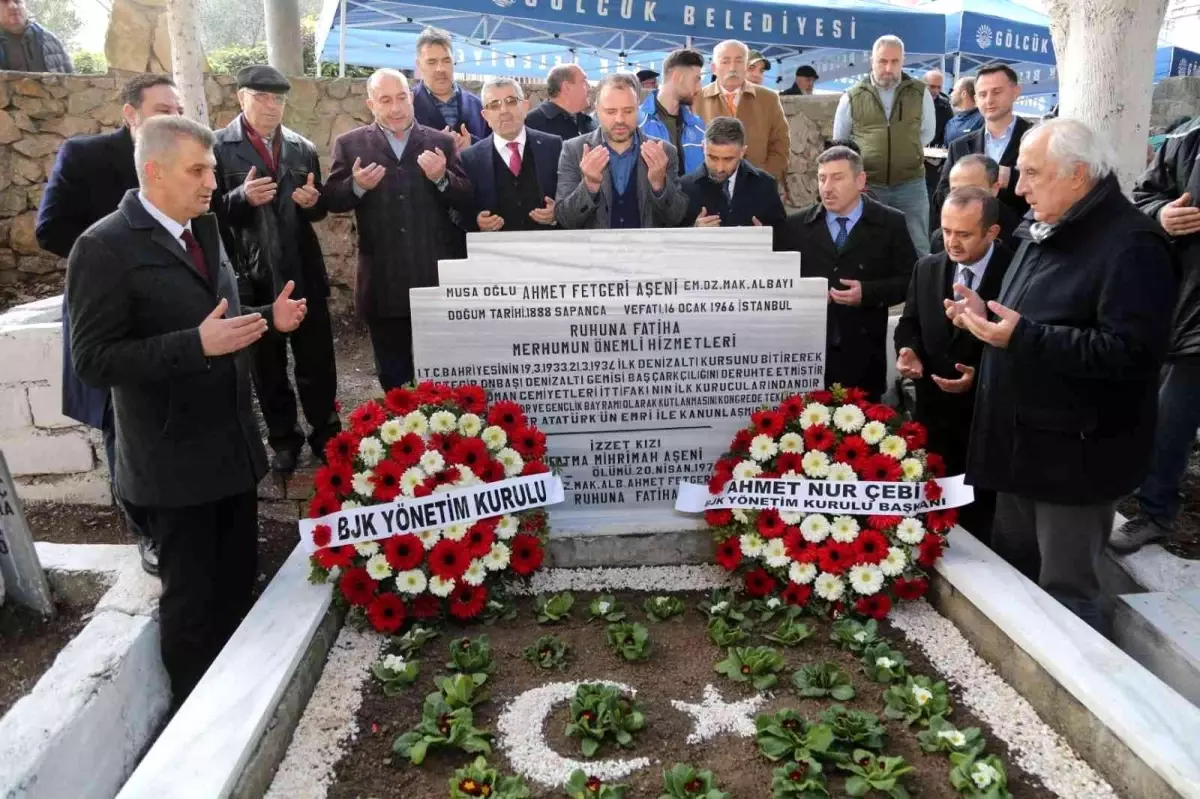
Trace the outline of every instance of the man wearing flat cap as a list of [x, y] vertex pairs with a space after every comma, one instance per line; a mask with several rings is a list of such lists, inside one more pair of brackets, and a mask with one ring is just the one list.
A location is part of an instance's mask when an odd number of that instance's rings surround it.
[[764, 85], [765, 77], [765, 72], [769, 69], [770, 63], [760, 50], [749, 50], [747, 66], [747, 80], [750, 82], [760, 86]]
[[242, 114], [216, 133], [217, 185], [212, 204], [222, 223], [225, 245], [234, 264], [242, 305], [255, 306], [270, 302], [290, 279], [295, 282], [294, 299], [307, 299], [307, 318], [292, 334], [262, 340], [254, 348], [254, 382], [273, 454], [271, 468], [279, 474], [294, 471], [306, 439], [298, 423], [297, 403], [288, 374], [288, 343], [293, 351], [296, 390], [310, 430], [307, 439], [315, 459], [323, 459], [326, 442], [341, 429], [335, 409], [336, 369], [328, 304], [329, 286], [321, 249], [312, 224], [326, 217], [319, 160], [313, 143], [281, 124], [290, 82], [274, 67], [258, 65], [241, 68], [236, 77]]
[[658, 79], [661, 74], [651, 69], [644, 69], [636, 72], [636, 77], [643, 89], [652, 91], [658, 88]]
[[819, 79], [819, 75], [813, 67], [809, 65], [802, 65], [796, 69], [794, 81], [793, 85], [780, 92], [781, 95], [791, 96], [806, 95], [812, 95], [815, 82]]

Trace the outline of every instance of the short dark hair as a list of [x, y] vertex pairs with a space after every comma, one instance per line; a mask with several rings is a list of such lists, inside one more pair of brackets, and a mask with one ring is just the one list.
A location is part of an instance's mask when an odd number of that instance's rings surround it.
[[1000, 212], [998, 199], [989, 192], [977, 187], [959, 187], [951, 191], [947, 197], [946, 204], [961, 208], [966, 208], [977, 201], [981, 206], [981, 229], [985, 231], [994, 225], [998, 224]]
[[816, 164], [821, 165], [839, 161], [846, 161], [850, 163], [852, 174], [857, 175], [863, 172], [863, 161], [860, 153], [846, 146], [837, 145], [827, 149], [818, 156]]
[[451, 36], [449, 32], [435, 27], [427, 27], [422, 30], [417, 39], [415, 51], [419, 58], [421, 52], [425, 47], [432, 46], [443, 46], [453, 57], [453, 44]]
[[706, 62], [704, 57], [699, 51], [689, 48], [683, 48], [670, 52], [663, 62], [663, 74], [668, 75], [675, 69], [693, 67], [703, 68]]
[[967, 166], [979, 166], [984, 169], [988, 179], [989, 185], [994, 185], [999, 179], [999, 164], [993, 159], [985, 154], [979, 153], [971, 153], [960, 158], [954, 165], [956, 167], [960, 165]]
[[145, 90], [161, 85], [177, 86], [171, 76], [159, 73], [143, 73], [132, 78], [122, 86], [119, 98], [122, 104], [127, 104], [140, 109]]
[[958, 83], [971, 99], [974, 100], [976, 92], [975, 83], [975, 79], [971, 77], [963, 77]]
[[597, 99], [602, 91], [606, 88], [612, 88], [631, 89], [635, 94], [635, 96], [640, 98], [641, 87], [640, 83], [633, 74], [626, 72], [614, 72], [604, 77], [599, 84], [597, 92]]
[[837, 147], [843, 147], [849, 149], [861, 156], [861, 149], [858, 143], [851, 138], [827, 140], [825, 144], [826, 150]]
[[552, 99], [558, 97], [565, 83], [574, 83], [581, 70], [576, 64], [560, 64], [552, 68], [549, 72], [547, 78], [547, 90], [548, 96]]
[[745, 128], [741, 121], [733, 117], [723, 116], [714, 118], [708, 125], [705, 131], [705, 141], [717, 145], [734, 144], [740, 147], [745, 145]]
[[1019, 85], [1019, 76], [1009, 65], [996, 62], [991, 62], [979, 68], [976, 74], [976, 79], [988, 74], [999, 73], [1003, 73], [1013, 85]]

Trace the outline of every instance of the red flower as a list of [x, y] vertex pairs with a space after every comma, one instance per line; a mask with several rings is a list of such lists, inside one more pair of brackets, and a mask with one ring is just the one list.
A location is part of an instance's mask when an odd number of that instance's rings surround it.
[[897, 598], [907, 601], [910, 601], [918, 599], [925, 594], [929, 587], [929, 583], [927, 579], [923, 577], [918, 577], [911, 579], [907, 579], [900, 577], [895, 579], [892, 588]]
[[321, 567], [327, 570], [338, 568], [345, 569], [352, 565], [356, 551], [352, 545], [330, 547], [317, 551], [314, 556]]
[[437, 487], [439, 483], [436, 477], [429, 477], [419, 485], [414, 488], [413, 496], [417, 498], [430, 496]]
[[442, 538], [430, 551], [428, 560], [430, 572], [435, 575], [445, 580], [457, 579], [463, 575], [468, 567], [471, 559], [463, 543]]
[[945, 461], [941, 455], [934, 453], [926, 453], [925, 464], [927, 471], [937, 477], [944, 477], [946, 473]]
[[805, 403], [804, 398], [800, 395], [793, 395], [784, 399], [779, 407], [779, 412], [783, 414], [788, 422], [797, 418], [802, 414], [805, 407]]
[[899, 461], [890, 455], [878, 453], [864, 459], [860, 475], [861, 479], [868, 481], [880, 481], [895, 482], [900, 481], [903, 475], [903, 471]]
[[898, 435], [902, 437], [905, 441], [909, 450], [920, 449], [926, 445], [928, 438], [927, 431], [924, 425], [918, 422], [912, 421], [906, 421], [901, 424], [898, 431]]
[[488, 458], [487, 446], [480, 438], [463, 438], [457, 442], [451, 451], [448, 459], [449, 463], [467, 466], [474, 471], [477, 466]]
[[320, 518], [330, 514], [338, 512], [341, 508], [341, 501], [335, 496], [326, 492], [318, 492], [310, 502], [309, 509], [309, 518]]
[[857, 559], [859, 563], [878, 564], [886, 558], [889, 546], [886, 538], [879, 532], [871, 529], [867, 529], [860, 532], [853, 545], [857, 551]]
[[781, 594], [781, 599], [789, 605], [800, 606], [806, 605], [811, 597], [812, 589], [811, 585], [802, 585], [789, 582]]
[[386, 393], [384, 404], [386, 408], [394, 414], [400, 416], [404, 416], [418, 408], [417, 398], [412, 390], [405, 388], [393, 388]]
[[352, 469], [348, 464], [336, 463], [319, 468], [314, 477], [314, 486], [318, 492], [323, 492], [333, 495], [343, 497], [351, 493], [352, 475]]
[[733, 519], [732, 511], [728, 509], [714, 509], [705, 511], [705, 519], [707, 524], [711, 526], [720, 527], [728, 525], [732, 523]]
[[869, 451], [869, 447], [860, 435], [847, 435], [834, 452], [834, 461], [850, 464], [857, 469], [861, 462], [867, 455]]
[[326, 444], [325, 453], [328, 463], [348, 466], [352, 464], [353, 459], [357, 453], [360, 437], [349, 431], [342, 431], [331, 438]]
[[442, 454], [445, 459], [449, 459], [453, 450], [463, 439], [461, 435], [455, 432], [441, 434], [432, 434], [429, 439], [429, 444], [428, 449], [436, 450]]
[[709, 493], [715, 496], [721, 494], [731, 479], [731, 475], [721, 472], [717, 472], [709, 479], [708, 486]]
[[547, 473], [550, 471], [548, 466], [541, 460], [534, 460], [525, 463], [520, 476], [526, 476]]
[[366, 436], [375, 432], [387, 419], [386, 413], [380, 405], [373, 400], [369, 400], [350, 413], [349, 418], [353, 431], [360, 436]]
[[842, 544], [831, 540], [821, 547], [818, 562], [821, 570], [833, 574], [840, 574], [854, 565], [857, 558], [857, 553], [853, 544]]
[[544, 553], [539, 539], [534, 536], [526, 534], [519, 534], [512, 539], [510, 565], [514, 573], [522, 576], [530, 574], [541, 566], [544, 558]]
[[936, 562], [941, 556], [943, 551], [944, 545], [943, 539], [939, 536], [935, 535], [926, 535], [918, 545], [918, 556], [917, 561], [919, 565], [925, 568], [932, 568]]
[[514, 449], [525, 459], [540, 459], [546, 455], [546, 435], [536, 428], [523, 426], [513, 432], [509, 440], [510, 446]]
[[435, 486], [438, 486], [456, 483], [462, 476], [459, 467], [455, 466], [449, 466], [432, 476]]
[[865, 401], [867, 397], [866, 391], [858, 387], [849, 387], [844, 390], [844, 395], [845, 403], [850, 404], [858, 404]]
[[773, 539], [782, 536], [784, 531], [785, 526], [780, 517], [778, 510], [771, 508], [759, 511], [756, 521], [756, 527], [761, 536], [765, 539]]
[[546, 525], [546, 513], [542, 510], [534, 510], [523, 515], [520, 521], [519, 528], [519, 532], [530, 533], [537, 533], [542, 531]]
[[891, 598], [882, 592], [874, 595], [859, 598], [855, 604], [855, 612], [861, 615], [880, 620], [886, 617], [892, 606]]
[[320, 524], [315, 526], [312, 532], [312, 539], [315, 546], [319, 548], [327, 547], [330, 543], [332, 538], [332, 531], [329, 525]]
[[406, 615], [404, 605], [400, 598], [394, 594], [386, 593], [374, 599], [369, 606], [367, 612], [368, 619], [374, 629], [380, 632], [389, 634], [397, 631], [403, 623]]
[[831, 448], [834, 444], [836, 440], [835, 436], [831, 430], [824, 425], [812, 425], [804, 431], [804, 436], [806, 447], [811, 450], [825, 451]]
[[347, 568], [342, 574], [339, 582], [339, 586], [344, 596], [352, 605], [361, 606], [366, 606], [372, 601], [376, 593], [377, 583], [372, 579], [364, 568]]
[[784, 474], [791, 470], [799, 474], [802, 470], [802, 454], [795, 452], [783, 452], [778, 455], [775, 462], [775, 468], [780, 474]]
[[904, 517], [896, 515], [873, 515], [868, 517], [868, 526], [873, 529], [883, 531], [898, 525], [903, 521]]
[[417, 536], [410, 534], [403, 534], [390, 537], [382, 542], [382, 551], [388, 563], [394, 570], [403, 571], [414, 569], [423, 562], [425, 555], [423, 544]]
[[493, 529], [494, 525], [489, 525], [481, 522], [472, 525], [468, 530], [464, 542], [471, 557], [476, 558], [481, 558], [489, 554], [496, 539], [496, 535]]
[[865, 414], [869, 421], [874, 421], [887, 422], [896, 416], [896, 411], [889, 406], [882, 404], [871, 405], [865, 410]]
[[924, 483], [924, 493], [927, 500], [935, 502], [941, 499], [943, 495], [943, 490], [939, 483], [934, 479], [930, 479]]
[[776, 411], [768, 410], [760, 410], [751, 413], [751, 419], [755, 435], [764, 434], [776, 439], [783, 433], [786, 421], [784, 416]]
[[714, 471], [718, 473], [724, 473], [727, 477], [731, 477], [735, 468], [742, 461], [738, 457], [726, 456], [719, 459], [715, 464]]
[[483, 413], [486, 407], [486, 393], [482, 386], [475, 385], [462, 385], [453, 389], [452, 394], [454, 402], [466, 412], [478, 415]]
[[828, 405], [832, 403], [834, 399], [832, 392], [828, 390], [816, 390], [807, 395], [807, 402], [818, 403]]
[[735, 454], [743, 454], [748, 452], [750, 444], [755, 434], [752, 430], [743, 428], [737, 431], [731, 444], [731, 451]]
[[405, 469], [415, 466], [420, 460], [425, 451], [425, 442], [418, 433], [408, 433], [391, 445], [389, 453], [391, 458], [398, 464]]
[[505, 479], [505, 472], [503, 466], [495, 460], [489, 458], [488, 460], [480, 464], [479, 468], [475, 469], [475, 472], [482, 482], [496, 482]]
[[745, 578], [745, 587], [747, 594], [753, 597], [759, 598], [767, 596], [775, 591], [776, 587], [776, 582], [766, 570], [760, 567], [746, 573]]
[[488, 424], [502, 427], [509, 434], [527, 424], [527, 420], [521, 406], [511, 401], [499, 401], [494, 404], [488, 414]]
[[489, 594], [484, 586], [474, 586], [464, 583], [459, 583], [449, 596], [449, 611], [452, 616], [461, 620], [467, 620], [478, 616], [485, 606]]
[[434, 595], [426, 593], [418, 596], [410, 602], [408, 609], [409, 613], [413, 618], [420, 619], [434, 618], [441, 615], [441, 602], [439, 598]]
[[394, 461], [384, 460], [377, 465], [371, 477], [371, 481], [374, 486], [373, 497], [377, 501], [386, 503], [394, 500], [401, 492], [400, 479], [405, 469]]
[[924, 519], [926, 527], [933, 532], [942, 533], [949, 531], [957, 522], [957, 518], [958, 514], [957, 509], [952, 508], [941, 511], [931, 511], [925, 514]]
[[819, 554], [819, 548], [811, 544], [804, 539], [799, 529], [795, 527], [787, 527], [783, 537], [786, 551], [789, 557], [798, 562], [816, 562]]
[[720, 566], [728, 571], [733, 571], [740, 564], [742, 557], [739, 540], [737, 536], [731, 536], [718, 543], [716, 549], [715, 560]]

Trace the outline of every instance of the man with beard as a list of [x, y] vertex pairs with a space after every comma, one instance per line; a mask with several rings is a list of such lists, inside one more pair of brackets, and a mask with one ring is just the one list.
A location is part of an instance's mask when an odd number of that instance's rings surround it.
[[682, 189], [690, 201], [684, 223], [701, 227], [724, 226], [769, 226], [778, 231], [787, 219], [775, 179], [747, 162], [743, 157], [746, 149], [744, 128], [739, 120], [729, 117], [718, 117], [711, 122], [706, 131], [704, 145], [705, 163], [682, 178]]
[[704, 121], [692, 111], [691, 105], [699, 91], [704, 58], [697, 50], [682, 49], [671, 52], [663, 62], [663, 83], [646, 96], [639, 110], [639, 128], [646, 137], [671, 142], [679, 154], [679, 171], [682, 176], [704, 164]]
[[639, 84], [629, 73], [614, 73], [601, 82], [597, 100], [598, 130], [564, 143], [559, 162], [555, 214], [558, 224], [566, 229], [595, 228], [599, 229], [676, 227], [686, 213], [687, 199], [679, 187], [677, 151], [669, 142], [646, 138], [637, 128]]

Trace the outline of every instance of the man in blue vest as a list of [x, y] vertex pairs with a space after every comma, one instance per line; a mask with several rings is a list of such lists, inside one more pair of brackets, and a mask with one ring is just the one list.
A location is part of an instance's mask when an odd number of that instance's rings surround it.
[[702, 53], [692, 49], [680, 49], [669, 54], [663, 63], [663, 80], [660, 86], [648, 94], [639, 109], [638, 127], [646, 137], [671, 142], [679, 154], [679, 172], [681, 176], [696, 169], [704, 164], [704, 145], [705, 123], [690, 107], [701, 87], [701, 75], [705, 62]]

